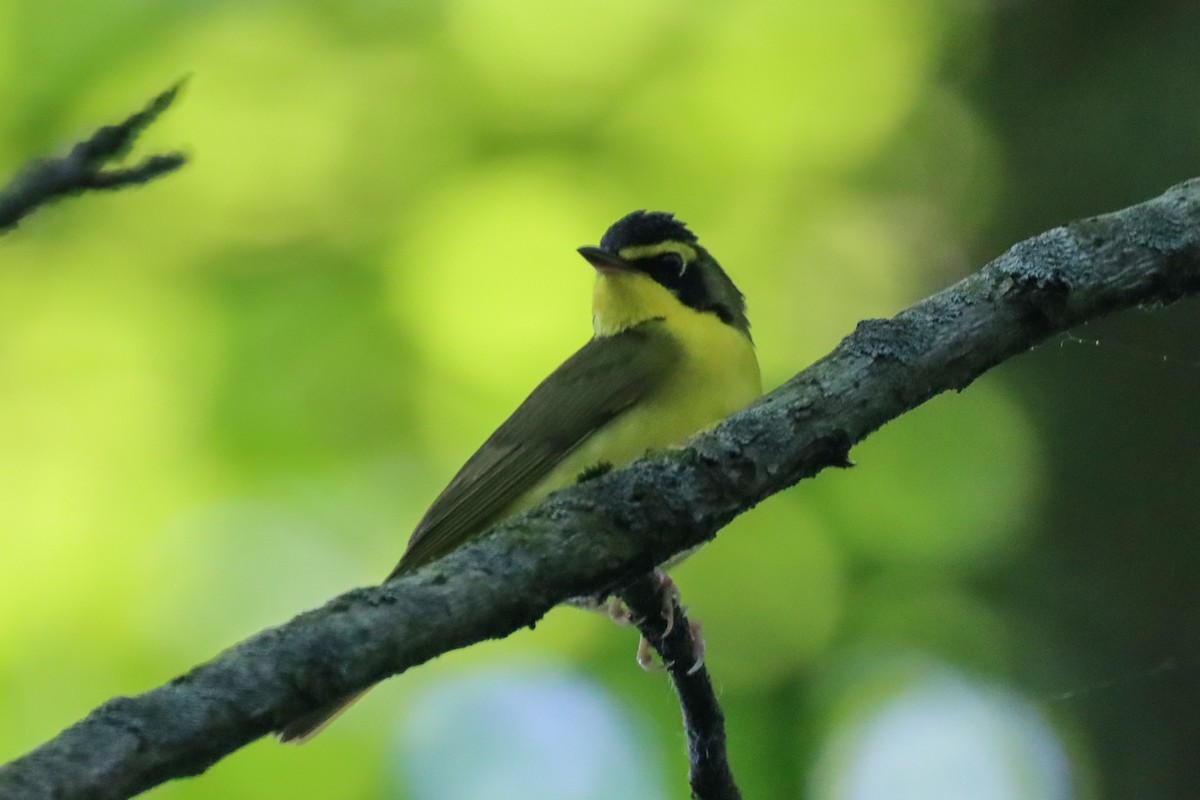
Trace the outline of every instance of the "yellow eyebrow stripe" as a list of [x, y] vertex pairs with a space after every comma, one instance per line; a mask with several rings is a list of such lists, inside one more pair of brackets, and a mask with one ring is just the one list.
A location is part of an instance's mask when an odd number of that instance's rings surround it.
[[670, 240], [649, 245], [632, 246], [621, 249], [618, 253], [619, 257], [628, 261], [632, 261], [666, 253], [677, 253], [683, 261], [681, 272], [692, 262], [697, 259], [697, 252], [695, 248], [687, 243]]

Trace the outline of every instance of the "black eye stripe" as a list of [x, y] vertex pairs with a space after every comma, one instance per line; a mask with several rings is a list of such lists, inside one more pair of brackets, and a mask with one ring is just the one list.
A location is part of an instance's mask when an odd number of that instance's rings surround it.
[[714, 311], [700, 270], [685, 269], [685, 262], [681, 254], [674, 252], [666, 252], [643, 258], [634, 262], [640, 270], [672, 293], [685, 305], [699, 311]]
[[680, 253], [668, 252], [640, 259], [635, 262], [639, 269], [660, 284], [678, 294], [679, 289], [685, 275], [684, 261]]
[[673, 270], [677, 273], [682, 273], [684, 270], [684, 260], [681, 254], [673, 252], [666, 252], [657, 257], [663, 267], [669, 270]]

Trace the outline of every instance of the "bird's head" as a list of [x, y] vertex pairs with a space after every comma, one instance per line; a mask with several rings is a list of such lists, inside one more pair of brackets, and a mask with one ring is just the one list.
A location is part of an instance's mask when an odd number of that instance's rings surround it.
[[580, 247], [579, 252], [597, 271], [601, 282], [610, 279], [618, 280], [631, 274], [645, 276], [666, 290], [682, 305], [700, 313], [712, 313], [723, 322], [750, 337], [744, 297], [717, 262], [699, 243], [695, 235], [670, 213], [639, 210], [624, 216], [608, 229], [597, 246]]

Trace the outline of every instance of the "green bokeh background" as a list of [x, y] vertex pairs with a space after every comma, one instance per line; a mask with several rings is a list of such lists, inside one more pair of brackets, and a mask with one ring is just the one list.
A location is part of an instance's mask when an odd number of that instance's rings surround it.
[[[0, 761], [25, 752], [112, 695], [143, 692], [259, 629], [387, 573], [417, 518], [459, 464], [536, 382], [589, 336], [590, 269], [572, 252], [632, 208], [672, 209], [688, 222], [746, 292], [768, 388], [826, 352], [862, 318], [888, 315], [975, 268], [1012, 242], [1065, 220], [1130, 204], [1200, 172], [1200, 6], [1192, 2], [869, 0], [798, 2], [383, 0], [272, 2], [0, 0], [0, 174], [126, 114], [185, 72], [194, 76], [179, 104], [144, 136], [140, 150], [185, 148], [194, 159], [182, 172], [146, 188], [46, 208], [0, 243]], [[890, 425], [854, 450], [855, 469], [823, 475], [761, 505], [675, 572], [693, 614], [702, 620], [728, 720], [733, 762], [747, 797], [877, 798], [852, 782], [858, 730], [910, 686], [943, 698], [966, 691], [1006, 713], [1022, 747], [993, 749], [1019, 773], [1039, 735], [1069, 764], [1066, 795], [1038, 777], [1015, 795], [962, 791], [968, 797], [1193, 798], [1199, 794], [1200, 548], [1195, 544], [1200, 484], [1200, 332], [1196, 303], [1131, 312], [1063, 337]], [[517, 686], [575, 685], [617, 721], [612, 769], [644, 777], [645, 797], [686, 797], [678, 715], [665, 680], [633, 668], [634, 636], [594, 616], [560, 608], [534, 631], [453, 654], [383, 687], [308, 748], [257, 742], [198, 778], [154, 789], [151, 798], [425, 798], [413, 775], [469, 769], [512, 736], [506, 717], [457, 749], [438, 751], [430, 730]], [[477, 796], [538, 795], [544, 764], [534, 758]], [[590, 785], [564, 797], [611, 797], [602, 771]], [[917, 765], [942, 769], [936, 749]]]

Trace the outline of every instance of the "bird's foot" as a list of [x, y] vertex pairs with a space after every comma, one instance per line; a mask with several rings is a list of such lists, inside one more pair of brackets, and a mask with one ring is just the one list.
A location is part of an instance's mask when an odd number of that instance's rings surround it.
[[675, 619], [675, 609], [681, 602], [681, 593], [676, 585], [666, 572], [658, 568], [654, 572], [654, 577], [659, 585], [660, 594], [662, 598], [662, 615], [666, 622], [665, 628], [662, 635], [666, 637], [673, 630]]
[[572, 598], [570, 604], [585, 610], [606, 615], [615, 623], [623, 627], [631, 626], [638, 623], [632, 612], [624, 602], [614, 595], [606, 597], [591, 596]]
[[654, 659], [654, 650], [648, 639], [643, 635], [639, 641], [636, 653], [636, 660], [638, 664], [644, 671], [651, 672], [660, 671], [666, 667]]
[[[687, 675], [693, 675], [703, 667], [706, 644], [703, 636], [701, 623], [694, 620], [688, 620], [688, 626], [693, 648], [694, 661], [687, 671]], [[660, 671], [674, 666], [673, 663], [663, 664], [656, 661], [654, 657], [654, 649], [647, 638], [642, 636], [639, 641], [636, 656], [637, 663], [644, 670], [648, 672]]]
[[[654, 578], [658, 585], [661, 602], [661, 612], [665, 625], [661, 635], [664, 640], [674, 629], [676, 618], [676, 608], [680, 608], [681, 612], [685, 610], [680, 603], [681, 597], [679, 589], [669, 576], [663, 570], [655, 570]], [[705, 645], [700, 623], [688, 619], [688, 627], [693, 646], [694, 662], [686, 674], [692, 675], [703, 666]], [[674, 666], [671, 662], [662, 666], [654, 658], [654, 649], [646, 637], [641, 636], [637, 650], [636, 661], [645, 671], [656, 671]], [[639, 621], [631, 620], [635, 625]]]
[[612, 596], [602, 603], [600, 609], [604, 613], [616, 624], [623, 627], [628, 627], [637, 624], [637, 620], [634, 619], [633, 613], [623, 601], [616, 597]]

